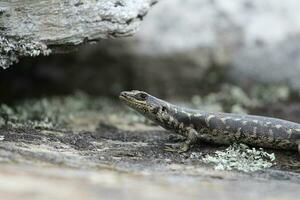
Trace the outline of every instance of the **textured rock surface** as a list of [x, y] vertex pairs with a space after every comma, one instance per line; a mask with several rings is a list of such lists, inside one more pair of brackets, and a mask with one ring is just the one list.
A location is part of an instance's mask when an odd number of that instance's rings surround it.
[[[2, 104], [0, 111], [0, 191], [2, 199], [16, 200], [21, 198], [25, 200], [40, 199], [50, 200], [71, 199], [132, 199], [136, 198], [144, 200], [153, 199], [175, 200], [180, 199], [214, 199], [229, 200], [234, 198], [249, 200], [257, 199], [268, 200], [286, 199], [291, 200], [298, 200], [300, 193], [300, 159], [297, 152], [267, 150], [270, 153], [275, 153], [276, 159], [276, 165], [271, 168], [260, 171], [245, 173], [234, 171], [219, 171], [213, 170], [213, 166], [203, 162], [201, 158], [206, 155], [211, 155], [218, 150], [224, 150], [227, 146], [216, 146], [209, 144], [200, 144], [188, 152], [181, 154], [163, 151], [165, 143], [179, 142], [183, 139], [152, 124], [146, 123], [144, 119], [115, 102], [105, 100], [105, 98], [90, 98], [79, 93], [75, 96], [50, 98], [36, 101], [28, 101], [12, 108]], [[298, 113], [289, 113], [282, 118], [293, 117], [300, 119], [299, 104], [297, 104]]]
[[[1, 79], [0, 87], [7, 88], [17, 86], [15, 93], [19, 96], [24, 90], [28, 94], [36, 89], [26, 88], [29, 83], [31, 87], [42, 84], [33, 82], [35, 80], [46, 80], [52, 90], [67, 91], [73, 88], [84, 90], [91, 93], [115, 94], [124, 89], [142, 89], [161, 96], [191, 96], [220, 87], [220, 83], [227, 81], [235, 82], [244, 87], [252, 86], [256, 83], [279, 84], [287, 84], [298, 91], [300, 87], [298, 75], [300, 71], [299, 57], [299, 12], [297, 12], [299, 1], [294, 0], [280, 1], [258, 1], [234, 0], [229, 2], [225, 1], [191, 0], [184, 1], [176, 0], [165, 0], [157, 4], [145, 19], [139, 32], [133, 37], [125, 40], [101, 41], [98, 48], [94, 48], [92, 53], [84, 49], [73, 56], [57, 57], [22, 63], [16, 67], [23, 72], [0, 73]], [[19, 74], [22, 80], [14, 80]], [[48, 85], [43, 85], [42, 89], [44, 92]], [[173, 12], [164, 12], [171, 9]], [[23, 79], [25, 83], [20, 84]]]
[[[148, 11], [151, 5], [155, 4], [157, 0], [129, 0], [125, 1], [121, 0], [82, 1], [74, 0], [66, 0], [62, 1], [58, 0], [52, 1], [48, 0], [38, 1], [27, 0], [25, 1], [21, 0], [15, 1], [5, 0], [0, 2], [0, 36], [10, 40], [16, 40], [25, 45], [38, 42], [53, 48], [65, 49], [69, 46], [77, 45], [84, 42], [88, 42], [102, 39], [128, 36], [133, 34], [137, 29], [141, 21]], [[12, 63], [5, 56], [11, 54], [11, 52], [0, 49], [0, 63], [3, 68], [7, 67]], [[16, 54], [20, 56], [27, 56], [16, 49]], [[5, 58], [9, 61], [4, 63]], [[1, 42], [1, 46], [6, 44]]]
[[[114, 200], [123, 199], [127, 200], [136, 199], [148, 200], [152, 199], [171, 200], [178, 200], [182, 199], [195, 200], [200, 198], [210, 200], [214, 199], [227, 200], [235, 198], [249, 200], [255, 199], [268, 200], [286, 199], [289, 200], [298, 200], [299, 196], [299, 182], [288, 181], [289, 177], [283, 177], [276, 180], [273, 178], [261, 178], [251, 177], [247, 175], [238, 175], [234, 173], [217, 173], [207, 169], [199, 168], [196, 173], [189, 172], [188, 174], [184, 174], [180, 169], [185, 167], [180, 165], [172, 168], [178, 168], [170, 172], [137, 172], [131, 173], [111, 170], [99, 167], [98, 169], [79, 169], [48, 167], [43, 167], [13, 166], [1, 165], [0, 170], [0, 191], [3, 198], [11, 200], [16, 200], [20, 199], [29, 200], [58, 200], [71, 199], [78, 200], [85, 199], [89, 200], [108, 199]], [[276, 175], [280, 177], [281, 173]]]
[[[75, 54], [59, 57], [55, 56], [24, 62], [17, 66], [17, 70], [0, 74], [0, 87], [4, 88], [2, 93], [4, 97], [9, 97], [10, 93], [14, 93], [16, 97], [23, 93], [30, 94], [33, 90], [40, 94], [48, 90], [62, 92], [68, 92], [75, 88], [95, 94], [116, 94], [122, 90], [133, 89], [142, 89], [159, 96], [188, 97], [198, 94], [202, 95], [220, 88], [223, 82], [234, 82], [246, 88], [253, 86], [257, 83], [276, 84], [286, 84], [299, 92], [300, 87], [298, 75], [300, 71], [299, 65], [299, 19], [297, 9], [299, 2], [295, 0], [279, 1], [258, 1], [234, 0], [229, 2], [220, 0], [211, 1], [207, 0], [164, 0], [154, 7], [141, 25], [140, 31], [133, 37], [120, 40], [104, 40], [89, 50], [83, 49]], [[39, 80], [38, 84], [33, 80]], [[11, 87], [11, 91], [5, 92]], [[167, 13], [166, 10], [173, 10]]]

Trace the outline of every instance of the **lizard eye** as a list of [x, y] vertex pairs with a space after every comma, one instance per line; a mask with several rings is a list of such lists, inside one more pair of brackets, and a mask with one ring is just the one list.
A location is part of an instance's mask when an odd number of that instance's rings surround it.
[[134, 96], [139, 100], [142, 100], [143, 101], [147, 99], [148, 95], [145, 93], [139, 93]]
[[163, 113], [164, 112], [168, 111], [167, 110], [167, 109], [164, 105], [162, 108]]

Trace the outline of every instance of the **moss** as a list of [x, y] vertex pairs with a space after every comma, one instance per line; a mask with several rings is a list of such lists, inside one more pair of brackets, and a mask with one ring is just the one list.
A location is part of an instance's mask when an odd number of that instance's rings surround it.
[[19, 57], [26, 56], [30, 56], [47, 55], [51, 52], [47, 47], [47, 46], [40, 42], [38, 42], [22, 39], [11, 38], [0, 36], [0, 65], [3, 69], [7, 68], [14, 63], [18, 62]]

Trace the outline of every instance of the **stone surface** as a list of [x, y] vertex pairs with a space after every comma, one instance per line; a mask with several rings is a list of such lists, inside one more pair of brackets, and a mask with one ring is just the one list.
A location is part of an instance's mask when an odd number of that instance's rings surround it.
[[[266, 150], [270, 153], [275, 153], [276, 159], [276, 165], [271, 168], [260, 171], [245, 173], [237, 171], [220, 171], [214, 170], [214, 166], [203, 162], [201, 158], [212, 154], [218, 150], [225, 150], [227, 146], [217, 146], [210, 144], [199, 144], [188, 152], [180, 154], [164, 151], [164, 143], [180, 142], [183, 138], [166, 131], [148, 122], [120, 104], [105, 98], [96, 98], [88, 97], [82, 94], [72, 96], [30, 101], [10, 107], [2, 104], [0, 111], [0, 188], [1, 197], [10, 200], [22, 199], [26, 200], [39, 199], [51, 200], [70, 199], [143, 199], [213, 199], [229, 200], [234, 198], [249, 200], [255, 199], [270, 200], [282, 199], [297, 200], [300, 194], [300, 158], [297, 152]], [[300, 112], [289, 113], [281, 118], [293, 117], [299, 118]], [[284, 105], [283, 110], [288, 110], [289, 105]], [[276, 113], [281, 109], [277, 108]], [[297, 104], [298, 111], [300, 106]]]
[[[246, 88], [251, 87], [257, 83], [262, 84], [286, 84], [299, 93], [299, 49], [298, 45], [299, 19], [297, 9], [299, 2], [295, 0], [281, 1], [259, 1], [235, 0], [228, 2], [221, 1], [195, 0], [182, 1], [178, 0], [164, 0], [155, 6], [147, 16], [139, 31], [134, 37], [120, 40], [106, 41], [101, 41], [97, 48], [82, 49], [78, 53], [63, 57], [42, 58], [38, 60], [26, 61], [16, 66], [20, 72], [0, 73], [1, 86], [5, 88], [17, 86], [11, 90], [19, 96], [23, 90], [29, 93], [35, 90], [34, 86], [38, 84], [37, 90], [55, 90], [67, 92], [75, 88], [95, 94], [117, 94], [120, 90], [135, 89], [143, 89], [156, 95], [169, 97], [176, 96], [190, 97], [190, 96], [216, 90], [225, 82], [233, 82]], [[45, 81], [49, 85], [38, 83], [33, 81], [37, 79]], [[173, 12], [164, 12], [171, 9]], [[25, 83], [17, 84], [24, 80]], [[17, 80], [16, 76], [22, 80]]]
[[[0, 74], [0, 85], [7, 91], [11, 86], [12, 92], [17, 96], [21, 95], [24, 90], [27, 95], [33, 91], [40, 93], [57, 90], [59, 93], [77, 89], [86, 91], [93, 94], [111, 94], [115, 95], [122, 90], [135, 89], [141, 89], [162, 97], [190, 97], [196, 94], [202, 95], [220, 88], [224, 82], [236, 83], [246, 89], [261, 84], [272, 85], [277, 84], [286, 85], [299, 93], [299, 52], [298, 41], [299, 19], [297, 9], [299, 2], [295, 0], [281, 1], [259, 1], [235, 0], [228, 2], [220, 0], [211, 1], [207, 0], [164, 0], [155, 5], [141, 25], [140, 31], [132, 37], [119, 40], [104, 40], [99, 42], [98, 46], [82, 49], [78, 52], [71, 55], [42, 58], [35, 60], [26, 60], [15, 67], [19, 70]], [[9, 97], [6, 91], [2, 93], [4, 97]], [[167, 13], [166, 10], [173, 10]], [[38, 84], [35, 80], [39, 80]]]
[[[131, 0], [125, 1], [121, 0], [81, 1], [76, 0], [52, 1], [47, 0], [39, 1], [24, 0], [14, 1], [6, 0], [0, 2], [0, 36], [7, 39], [5, 41], [12, 41], [8, 47], [14, 46], [13, 42], [17, 41], [22, 45], [26, 45], [34, 43], [40, 43], [46, 45], [50, 48], [64, 50], [79, 44], [103, 39], [128, 36], [133, 34], [137, 29], [140, 23], [149, 10], [150, 6], [156, 3], [156, 0]], [[27, 56], [22, 51], [18, 51], [18, 47], [11, 50], [6, 48], [0, 51], [0, 63], [3, 68], [8, 67], [11, 63], [7, 57], [11, 54], [16, 54], [20, 56]], [[1, 46], [6, 45], [2, 40]], [[35, 49], [28, 49], [29, 52]]]
[[[209, 153], [221, 148], [203, 145], [194, 149], [190, 152], [180, 155], [163, 151], [163, 143], [172, 141], [165, 131], [155, 129], [126, 131], [107, 126], [100, 125], [95, 132], [86, 132], [78, 133], [54, 131], [22, 129], [15, 130], [9, 129], [1, 131], [5, 139], [0, 142], [0, 155], [1, 159], [0, 176], [0, 191], [3, 198], [8, 199], [17, 199], [21, 197], [25, 199], [63, 199], [67, 198], [84, 199], [132, 199], [133, 197], [141, 199], [213, 199], [218, 198], [224, 200], [235, 198], [242, 198], [247, 200], [259, 198], [269, 200], [281, 198], [295, 200], [299, 198], [300, 177], [299, 173], [281, 171], [275, 168], [254, 173], [227, 172], [217, 171], [206, 165], [196, 158], [190, 158], [192, 153]], [[298, 160], [296, 156], [289, 153], [283, 156], [290, 162]], [[276, 156], [283, 154], [279, 152]]]
[[[264, 1], [234, 0], [230, 1], [216, 0], [212, 1], [208, 0], [164, 0], [154, 8], [142, 25], [141, 29], [132, 39], [124, 41], [127, 46], [124, 51], [132, 56], [132, 71], [139, 74], [136, 81], [149, 90], [160, 90], [164, 91], [171, 90], [178, 94], [185, 90], [189, 93], [195, 92], [209, 86], [210, 81], [218, 85], [224, 78], [246, 87], [259, 83], [271, 84], [280, 82], [289, 84], [294, 89], [300, 92], [300, 82], [298, 76], [300, 72], [300, 53], [299, 49], [300, 15], [298, 11], [300, 2], [296, 0], [279, 1], [269, 0]], [[213, 66], [216, 72], [212, 76], [209, 69]], [[147, 83], [143, 83], [143, 79], [149, 79]], [[142, 75], [146, 69], [148, 75]], [[173, 12], [165, 12], [169, 9]]]
[[299, 183], [285, 180], [274, 180], [270, 183], [268, 179], [258, 179], [243, 175], [238, 175], [231, 173], [219, 175], [208, 170], [199, 169], [198, 173], [203, 175], [194, 174], [195, 178], [188, 174], [175, 175], [174, 173], [135, 173], [117, 172], [113, 170], [105, 169], [92, 170], [50, 167], [44, 167], [12, 166], [2, 165], [0, 168], [0, 191], [3, 198], [10, 200], [24, 199], [37, 200], [43, 199], [48, 200], [55, 200], [72, 199], [76, 200], [85, 199], [89, 200], [100, 199], [110, 199], [114, 200], [123, 199], [127, 200], [136, 198], [145, 200], [156, 199], [178, 200], [183, 199], [212, 199], [229, 200], [233, 198], [249, 200], [255, 199], [268, 200], [284, 199], [291, 200], [297, 200], [299, 196]]

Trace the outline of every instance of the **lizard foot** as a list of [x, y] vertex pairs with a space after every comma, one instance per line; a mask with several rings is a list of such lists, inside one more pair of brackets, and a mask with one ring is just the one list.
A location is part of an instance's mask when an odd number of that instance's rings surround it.
[[187, 143], [183, 142], [182, 143], [172, 144], [166, 144], [164, 151], [165, 149], [165, 151], [174, 152], [181, 153], [185, 152], [189, 150], [189, 145]]

